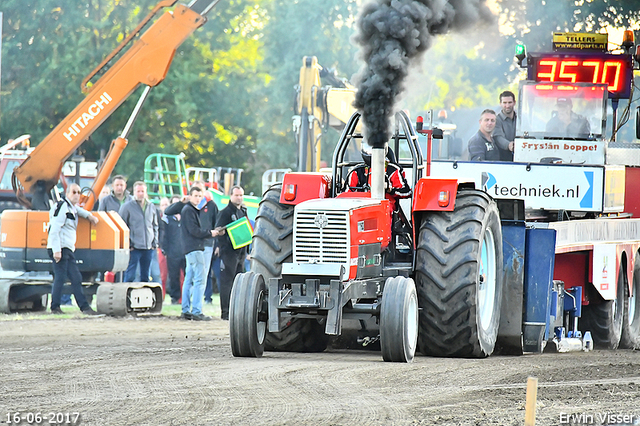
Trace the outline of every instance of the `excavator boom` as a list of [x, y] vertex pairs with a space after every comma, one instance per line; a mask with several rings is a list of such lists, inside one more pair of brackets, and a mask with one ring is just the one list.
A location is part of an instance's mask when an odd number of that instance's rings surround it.
[[[155, 86], [164, 80], [177, 48], [198, 28], [206, 22], [205, 16], [219, 0], [194, 0], [189, 6], [179, 5], [172, 11], [166, 11], [132, 45], [94, 84], [83, 101], [60, 122], [50, 134], [41, 142], [31, 154], [14, 172], [15, 176], [24, 190], [33, 194], [37, 193], [46, 194], [58, 181], [61, 169], [65, 161], [140, 85]], [[160, 2], [135, 31], [140, 31], [159, 9], [175, 4], [176, 0], [165, 0]], [[112, 54], [83, 81], [84, 85], [115, 55]], [[129, 36], [122, 44], [129, 42], [133, 37]], [[114, 53], [118, 53], [124, 46], [120, 45]]]
[[[28, 156], [26, 160], [14, 170], [13, 183], [16, 194], [23, 205], [29, 205], [23, 191], [32, 193], [31, 210], [3, 210], [1, 226], [0, 263], [4, 271], [34, 272], [35, 276], [25, 275], [15, 279], [0, 279], [0, 312], [8, 313], [20, 310], [46, 310], [46, 296], [51, 290], [51, 281], [45, 273], [50, 271], [52, 260], [47, 251], [50, 191], [57, 183], [65, 161], [139, 86], [144, 85], [145, 89], [122, 132], [115, 140], [96, 177], [89, 195], [84, 195], [80, 202], [90, 211], [95, 198], [111, 173], [122, 151], [127, 145], [127, 136], [150, 90], [164, 79], [177, 49], [194, 31], [205, 23], [205, 16], [220, 0], [193, 0], [188, 6], [180, 5], [161, 14], [141, 36], [136, 37], [161, 9], [175, 5], [176, 0], [162, 0], [145, 19], [81, 84], [88, 90], [86, 97]], [[130, 246], [129, 228], [118, 212], [94, 212], [99, 219], [97, 225], [85, 220], [78, 222], [75, 249], [76, 262], [83, 276], [85, 291], [96, 294], [96, 307], [99, 312], [114, 315], [124, 315], [135, 312], [161, 313], [163, 296], [161, 284], [148, 282], [134, 283], [120, 283], [106, 282], [109, 275], [125, 270], [129, 264]], [[98, 282], [99, 273], [105, 273], [103, 281]]]

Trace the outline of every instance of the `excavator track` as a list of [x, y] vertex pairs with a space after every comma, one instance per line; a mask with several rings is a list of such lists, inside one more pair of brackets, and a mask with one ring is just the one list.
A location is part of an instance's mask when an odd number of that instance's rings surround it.
[[162, 302], [163, 298], [162, 287], [160, 283], [148, 282], [138, 282], [134, 283], [101, 283], [96, 294], [96, 308], [99, 313], [114, 316], [118, 316], [135, 315], [141, 313], [160, 314], [162, 310]]
[[0, 279], [0, 313], [8, 314], [19, 311], [41, 311], [46, 310], [51, 290], [51, 281], [44, 279], [26, 279], [21, 276], [16, 278], [6, 278]]

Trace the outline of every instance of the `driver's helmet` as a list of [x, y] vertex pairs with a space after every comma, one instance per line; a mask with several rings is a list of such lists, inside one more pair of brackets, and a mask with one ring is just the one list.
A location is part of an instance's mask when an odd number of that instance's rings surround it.
[[367, 144], [362, 144], [361, 154], [364, 162], [368, 167], [371, 167], [371, 154], [372, 156], [371, 150], [372, 148]]
[[[369, 145], [365, 143], [362, 144], [361, 153], [362, 157], [365, 164], [369, 167], [371, 167], [371, 163], [372, 147]], [[389, 155], [389, 150], [388, 145], [385, 145], [385, 153], [388, 158]]]

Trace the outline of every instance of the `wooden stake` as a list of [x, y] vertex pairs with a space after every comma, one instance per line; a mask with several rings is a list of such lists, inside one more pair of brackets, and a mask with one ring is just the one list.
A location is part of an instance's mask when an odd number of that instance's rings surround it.
[[535, 377], [529, 377], [527, 383], [526, 399], [525, 416], [525, 426], [535, 426], [536, 403], [537, 399], [537, 389], [538, 379]]

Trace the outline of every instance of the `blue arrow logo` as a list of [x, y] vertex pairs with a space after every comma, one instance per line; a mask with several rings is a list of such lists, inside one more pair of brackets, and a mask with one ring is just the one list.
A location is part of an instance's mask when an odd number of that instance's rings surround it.
[[589, 187], [584, 196], [580, 202], [580, 208], [593, 208], [593, 179], [594, 171], [585, 171], [584, 173], [588, 183]]
[[496, 178], [490, 173], [486, 172], [482, 172], [482, 183], [485, 191], [487, 191], [494, 186], [497, 182]]

